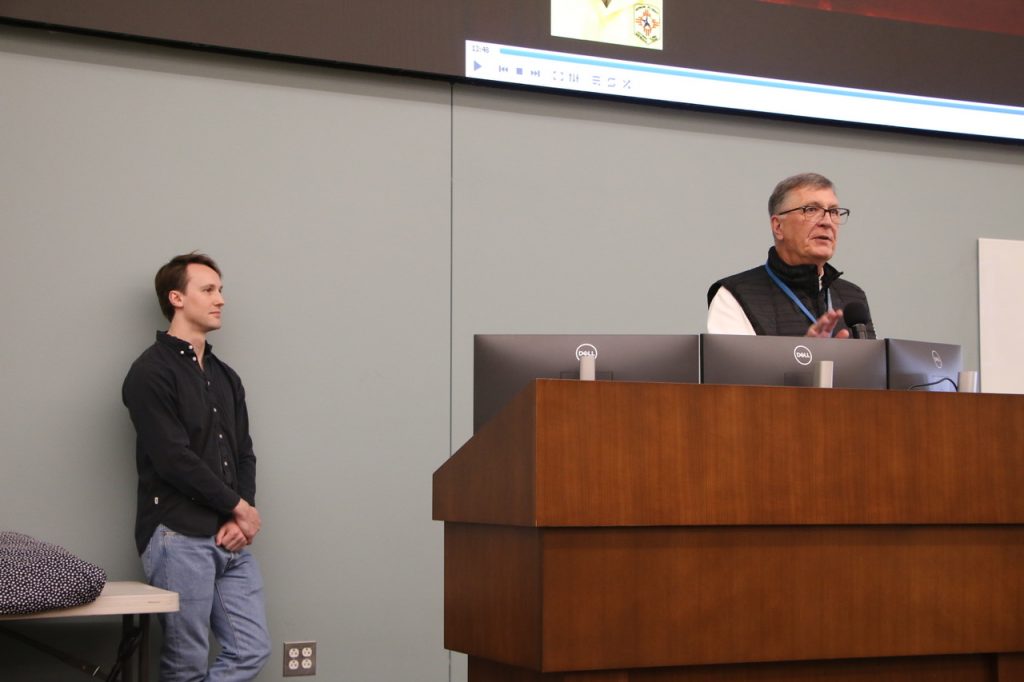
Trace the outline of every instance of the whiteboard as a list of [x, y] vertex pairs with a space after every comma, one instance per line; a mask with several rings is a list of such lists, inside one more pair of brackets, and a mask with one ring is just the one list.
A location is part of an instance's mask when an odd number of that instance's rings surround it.
[[992, 239], [979, 239], [979, 311], [981, 388], [987, 393], [1024, 393], [1024, 363], [1021, 356], [1024, 351], [1024, 280], [1020, 276], [1024, 271], [1024, 241]]

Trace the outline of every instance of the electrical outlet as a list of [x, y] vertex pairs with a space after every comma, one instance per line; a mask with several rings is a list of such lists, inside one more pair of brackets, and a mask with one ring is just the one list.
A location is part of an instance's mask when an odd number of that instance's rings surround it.
[[316, 674], [316, 641], [302, 641], [300, 642], [285, 642], [283, 652], [283, 677], [304, 676], [311, 676]]

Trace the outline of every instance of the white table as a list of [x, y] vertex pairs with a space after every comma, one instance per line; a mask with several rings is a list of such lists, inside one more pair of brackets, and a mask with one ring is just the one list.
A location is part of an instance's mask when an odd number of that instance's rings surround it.
[[[179, 609], [178, 593], [157, 588], [141, 582], [131, 581], [113, 581], [106, 584], [99, 597], [91, 603], [69, 608], [19, 615], [0, 615], [0, 621], [105, 616], [122, 616], [122, 643], [131, 638], [138, 629], [141, 634], [139, 645], [136, 651], [138, 678], [141, 682], [148, 680], [149, 660], [148, 654], [150, 625], [149, 618], [151, 614], [173, 612]], [[124, 680], [130, 680], [132, 671], [130, 661], [124, 661]], [[119, 645], [118, 662], [122, 661]], [[136, 626], [136, 618], [140, 619]]]

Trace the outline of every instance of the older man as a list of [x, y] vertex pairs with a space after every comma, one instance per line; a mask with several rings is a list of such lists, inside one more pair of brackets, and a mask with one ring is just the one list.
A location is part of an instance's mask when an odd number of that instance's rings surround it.
[[[845, 338], [851, 335], [843, 320], [842, 308], [855, 301], [868, 306], [864, 290], [849, 281], [840, 279], [842, 274], [829, 263], [835, 252], [841, 225], [847, 221], [850, 210], [839, 206], [833, 183], [822, 175], [806, 173], [787, 178], [778, 183], [769, 200], [770, 223], [774, 242], [765, 264], [715, 282], [708, 291], [709, 308], [707, 325], [709, 333], [828, 337]], [[866, 337], [875, 338], [874, 326], [868, 321]]]

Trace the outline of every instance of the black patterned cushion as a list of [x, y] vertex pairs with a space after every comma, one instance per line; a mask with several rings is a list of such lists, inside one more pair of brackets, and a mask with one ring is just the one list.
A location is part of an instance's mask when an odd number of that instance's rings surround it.
[[80, 605], [93, 601], [98, 597], [106, 582], [106, 574], [104, 570], [77, 557], [59, 546], [42, 542], [24, 534], [2, 531], [0, 535], [0, 615], [25, 614]]

